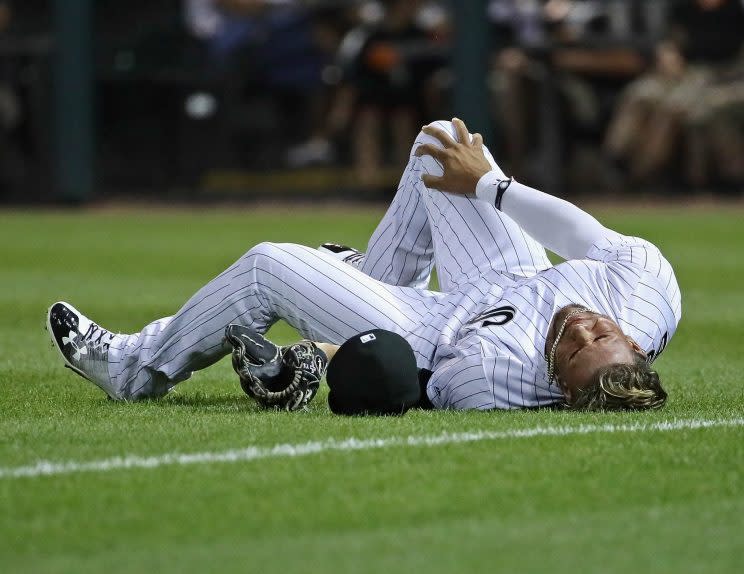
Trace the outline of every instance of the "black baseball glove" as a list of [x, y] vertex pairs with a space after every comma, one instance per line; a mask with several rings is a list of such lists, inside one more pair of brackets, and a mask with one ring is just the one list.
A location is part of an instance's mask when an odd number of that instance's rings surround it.
[[233, 367], [240, 379], [241, 387], [246, 394], [254, 399], [264, 408], [292, 411], [304, 408], [315, 396], [328, 364], [327, 356], [313, 342], [305, 340], [288, 346], [279, 347], [252, 329], [241, 325], [231, 324], [226, 328], [225, 335], [227, 342], [233, 347], [232, 358]]

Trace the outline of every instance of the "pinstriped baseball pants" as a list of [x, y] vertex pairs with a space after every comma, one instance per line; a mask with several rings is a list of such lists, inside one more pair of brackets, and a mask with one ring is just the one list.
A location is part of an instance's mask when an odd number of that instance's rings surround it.
[[[402, 334], [412, 346], [419, 366], [429, 368], [437, 346], [437, 321], [443, 325], [456, 303], [460, 287], [480, 278], [505, 272], [528, 277], [550, 265], [543, 248], [512, 220], [483, 201], [429, 190], [420, 180], [421, 174], [438, 170], [433, 159], [411, 156], [401, 179], [395, 198], [369, 241], [366, 257], [359, 270], [314, 249], [300, 245], [264, 243], [257, 245], [193, 295], [175, 315], [152, 322], [139, 333], [131, 334], [110, 350], [109, 371], [121, 398], [134, 399], [160, 396], [196, 371], [212, 364], [232, 351], [223, 338], [225, 327], [232, 322], [249, 325], [263, 333], [277, 320], [283, 319], [308, 339], [339, 344], [361, 331], [379, 327]], [[432, 266], [436, 265], [441, 292], [427, 291]], [[421, 132], [413, 146], [434, 140]], [[454, 134], [450, 122], [438, 122], [440, 127]], [[495, 167], [489, 152], [485, 153]]]

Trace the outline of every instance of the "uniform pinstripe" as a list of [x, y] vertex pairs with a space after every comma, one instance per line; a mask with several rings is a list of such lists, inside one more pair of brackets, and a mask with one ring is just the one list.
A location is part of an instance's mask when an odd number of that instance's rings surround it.
[[[434, 371], [427, 392], [437, 408], [516, 408], [546, 405], [563, 399], [558, 388], [548, 386], [543, 349], [548, 326], [556, 310], [576, 302], [616, 319], [627, 334], [656, 356], [671, 337], [680, 318], [679, 292], [671, 267], [652, 244], [639, 239], [613, 235], [593, 246], [586, 260], [574, 260], [551, 267], [543, 248], [511, 219], [484, 201], [427, 190], [419, 178], [423, 172], [435, 173], [442, 170], [431, 157], [411, 156], [392, 204], [372, 236], [359, 270], [313, 249], [299, 245], [263, 243], [255, 247], [194, 295], [173, 317], [160, 319], [111, 347], [109, 371], [123, 399], [162, 395], [193, 372], [209, 365], [230, 352], [222, 339], [225, 325], [240, 321], [264, 332], [276, 321], [283, 318], [306, 338], [339, 344], [360, 331], [382, 327], [403, 335], [413, 347], [418, 366]], [[514, 312], [507, 322], [480, 317], [489, 310], [511, 308]], [[426, 290], [433, 266], [437, 268], [441, 292]], [[439, 122], [441, 128], [455, 134], [450, 122]], [[413, 147], [432, 139], [421, 133]]]

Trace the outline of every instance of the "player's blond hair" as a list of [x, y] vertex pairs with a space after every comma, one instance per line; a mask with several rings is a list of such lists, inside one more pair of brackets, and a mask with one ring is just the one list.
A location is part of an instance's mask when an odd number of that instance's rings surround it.
[[571, 401], [570, 408], [584, 410], [641, 410], [661, 408], [666, 402], [667, 394], [661, 385], [658, 373], [650, 367], [642, 355], [638, 355], [634, 363], [621, 363], [609, 365], [602, 368], [595, 374], [591, 384], [577, 391], [575, 398]]

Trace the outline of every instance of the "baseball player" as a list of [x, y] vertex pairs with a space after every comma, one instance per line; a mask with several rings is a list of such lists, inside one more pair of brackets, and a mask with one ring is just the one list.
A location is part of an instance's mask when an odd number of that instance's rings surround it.
[[[366, 254], [343, 248], [320, 250], [293, 244], [260, 243], [198, 291], [174, 316], [158, 319], [134, 334], [116, 334], [98, 325], [66, 303], [55, 303], [48, 312], [48, 327], [66, 365], [102, 388], [111, 398], [130, 400], [162, 396], [196, 370], [205, 368], [234, 350], [225, 328], [235, 324], [261, 334], [282, 318], [309, 340], [299, 354], [307, 358], [332, 355], [336, 346], [361, 332], [379, 328], [401, 335], [410, 345], [425, 382], [423, 404], [437, 408], [470, 409], [530, 408], [562, 404], [581, 409], [626, 409], [659, 408], [667, 398], [651, 365], [672, 338], [681, 316], [680, 293], [672, 268], [656, 247], [643, 239], [625, 236], [606, 228], [579, 207], [506, 178], [477, 134], [471, 136], [461, 120], [426, 125], [416, 139], [394, 200], [368, 243]], [[428, 290], [432, 267], [436, 266], [441, 291]], [[545, 247], [567, 260], [554, 266], [548, 260]]]

